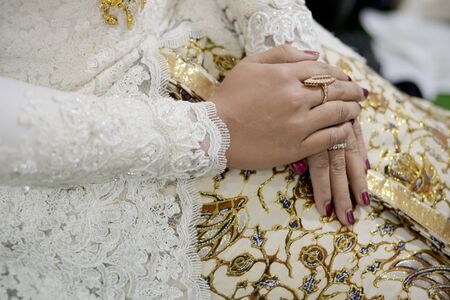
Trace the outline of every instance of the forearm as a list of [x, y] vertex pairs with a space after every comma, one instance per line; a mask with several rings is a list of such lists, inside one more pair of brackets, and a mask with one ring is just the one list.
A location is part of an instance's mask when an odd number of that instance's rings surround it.
[[[224, 167], [224, 152], [222, 148], [227, 146], [226, 129], [220, 127], [220, 121], [213, 118], [215, 112], [213, 103], [194, 104], [173, 101], [169, 98], [145, 99], [110, 97], [100, 97], [64, 92], [36, 86], [5, 78], [0, 78], [1, 93], [0, 134], [0, 184], [55, 185], [66, 185], [97, 182], [116, 178], [122, 176], [142, 176], [161, 179], [188, 178], [201, 175]], [[205, 150], [204, 141], [208, 140], [209, 147]]]

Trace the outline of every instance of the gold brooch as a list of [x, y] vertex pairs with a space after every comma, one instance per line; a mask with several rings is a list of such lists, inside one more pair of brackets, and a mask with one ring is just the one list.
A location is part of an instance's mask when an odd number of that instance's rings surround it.
[[[109, 25], [115, 25], [119, 24], [117, 16], [112, 14], [111, 11], [113, 9], [117, 9], [121, 10], [125, 13], [127, 20], [127, 26], [130, 30], [132, 28], [134, 20], [131, 8], [136, 4], [136, 0], [100, 0], [101, 5], [102, 15], [105, 21]], [[140, 0], [140, 10], [142, 11], [146, 4], [148, 0]]]

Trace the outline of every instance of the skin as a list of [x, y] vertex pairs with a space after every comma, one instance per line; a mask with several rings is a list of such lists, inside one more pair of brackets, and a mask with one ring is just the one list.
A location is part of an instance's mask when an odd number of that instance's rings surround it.
[[[353, 125], [353, 130], [346, 140], [347, 148], [344, 150], [330, 151], [326, 151], [319, 153], [307, 158], [312, 182], [315, 202], [318, 211], [325, 216], [329, 216], [333, 208], [338, 218], [343, 225], [352, 225], [354, 221], [348, 214], [352, 213], [352, 203], [350, 193], [352, 193], [354, 198], [358, 204], [365, 206], [369, 204], [363, 200], [368, 200], [368, 190], [366, 178], [366, 169], [364, 157], [367, 157], [367, 153], [363, 139], [361, 129], [359, 122], [356, 119]], [[326, 209], [331, 203], [332, 209]], [[366, 193], [366, 199], [364, 199], [363, 193]]]
[[[347, 214], [352, 208], [350, 198], [349, 181], [358, 202], [362, 203], [361, 193], [367, 190], [364, 159], [366, 156], [360, 128], [358, 122], [351, 123], [359, 116], [361, 106], [356, 102], [365, 100], [364, 90], [356, 84], [350, 81], [349, 77], [339, 69], [317, 61], [319, 54], [299, 51], [289, 46], [285, 45], [243, 59], [228, 75], [210, 100], [215, 103], [219, 117], [227, 124], [231, 137], [231, 145], [227, 153], [228, 167], [240, 169], [264, 169], [305, 159], [309, 162], [317, 209], [326, 216], [325, 205], [329, 200], [333, 203], [339, 220], [346, 225], [350, 224]], [[320, 88], [314, 89], [304, 86], [302, 82], [311, 76], [326, 74], [337, 78], [336, 82], [328, 87], [328, 102], [322, 105], [323, 95]], [[327, 151], [331, 146], [346, 141], [348, 145], [347, 150]]]

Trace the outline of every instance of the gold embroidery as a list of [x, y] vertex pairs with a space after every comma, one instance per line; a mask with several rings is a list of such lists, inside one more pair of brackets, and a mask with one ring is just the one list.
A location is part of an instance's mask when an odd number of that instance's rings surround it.
[[441, 199], [441, 197], [445, 197], [442, 185], [439, 180], [435, 175], [435, 171], [433, 167], [426, 157], [423, 154], [421, 158], [424, 166], [420, 166], [410, 154], [406, 153], [402, 153], [397, 155], [393, 156], [391, 163], [385, 168], [385, 174], [386, 174], [395, 180], [401, 183], [413, 192], [418, 194], [423, 200], [428, 202], [434, 208]]
[[303, 248], [300, 254], [300, 259], [307, 268], [314, 269], [318, 267], [319, 266], [323, 266], [324, 264], [325, 258], [327, 257], [327, 253], [325, 249], [322, 247], [317, 245], [313, 245], [308, 247]]
[[412, 286], [422, 288], [424, 285], [428, 287], [428, 295], [430, 299], [448, 299], [450, 286], [450, 266], [448, 266], [446, 261], [434, 255], [430, 252], [424, 251], [406, 257], [395, 262], [387, 271], [376, 277], [373, 285], [378, 286], [381, 281], [398, 281], [402, 282], [404, 291], [408, 290]]
[[[117, 16], [111, 13], [111, 10], [115, 9], [122, 10], [125, 14], [127, 21], [127, 26], [130, 30], [132, 28], [134, 21], [132, 10], [132, 6], [134, 6], [137, 0], [100, 0], [101, 5], [102, 15], [105, 21], [109, 25], [117, 25], [119, 22]], [[148, 0], [140, 0], [140, 10], [143, 10]]]
[[213, 78], [199, 65], [188, 62], [180, 55], [168, 49], [164, 49], [159, 52], [165, 57], [167, 62], [170, 73], [173, 79], [187, 86], [204, 99], [208, 99], [212, 94], [218, 82]]
[[227, 272], [228, 275], [233, 276], [240, 276], [244, 274], [245, 272], [249, 271], [252, 266], [253, 266], [255, 262], [255, 258], [250, 254], [249, 253], [245, 253], [245, 254], [238, 256], [234, 259], [233, 260], [229, 266]]
[[450, 222], [438, 211], [428, 206], [418, 199], [418, 198], [414, 193], [403, 186], [373, 171], [369, 171], [367, 179], [369, 188], [373, 197], [373, 199], [381, 201], [386, 205], [396, 210], [401, 212], [417, 225], [427, 229], [431, 234], [450, 245]]
[[[327, 50], [326, 54], [338, 58], [340, 67], [358, 83], [363, 82], [371, 91], [370, 98], [365, 102], [361, 120], [368, 135], [369, 152], [375, 169], [368, 174], [369, 189], [374, 199], [400, 212], [401, 219], [396, 217], [375, 201], [372, 208], [355, 209], [357, 224], [350, 229], [340, 225], [335, 216], [323, 218], [316, 212], [309, 176], [295, 176], [289, 168], [275, 168], [271, 171], [251, 171], [227, 170], [201, 186], [204, 203], [199, 228], [199, 252], [204, 264], [204, 276], [214, 297], [226, 299], [329, 299], [340, 298], [381, 300], [386, 288], [399, 291], [399, 299], [409, 299], [420, 287], [435, 299], [447, 299], [450, 294], [439, 285], [439, 293], [435, 293], [436, 288], [416, 285], [415, 277], [402, 276], [397, 282], [384, 277], [382, 288], [372, 283], [380, 274], [397, 267], [396, 263], [408, 256], [429, 251], [421, 236], [410, 229], [421, 231], [438, 249], [445, 250], [444, 242], [448, 242], [449, 224], [439, 209], [448, 204], [448, 185], [445, 176], [450, 167], [448, 160], [448, 132], [445, 127], [449, 120], [444, 114], [438, 122], [439, 113], [404, 95], [395, 91], [362, 63]], [[204, 67], [216, 80], [220, 80], [230, 58], [216, 59], [212, 51], [221, 58], [221, 48], [208, 46], [211, 42], [203, 41], [192, 41], [184, 49], [183, 62]], [[242, 218], [237, 224], [232, 222], [237, 216]], [[448, 259], [443, 257], [442, 265], [449, 264]], [[430, 252], [430, 257], [438, 257], [436, 253]], [[433, 184], [435, 177], [441, 185]], [[416, 269], [428, 272], [427, 267]], [[405, 159], [409, 154], [414, 160]], [[434, 269], [437, 273], [443, 269]]]
[[[190, 95], [194, 95], [194, 97], [183, 98], [181, 97], [174, 97], [177, 99], [189, 100], [195, 98], [209, 99], [213, 93], [220, 80], [224, 78], [226, 73], [233, 68], [238, 61], [238, 57], [225, 52], [224, 47], [215, 44], [212, 40], [208, 39], [197, 40], [191, 39], [188, 44], [179, 49], [174, 50], [170, 49], [162, 49], [161, 53], [167, 61], [169, 71], [173, 80], [175, 81], [186, 90], [188, 90]], [[205, 71], [205, 65], [213, 68]], [[186, 92], [180, 89], [181, 93]]]
[[216, 194], [203, 192], [202, 196], [210, 198], [215, 200], [215, 202], [211, 202], [202, 206], [202, 220], [197, 227], [198, 237], [198, 252], [201, 258], [209, 258], [214, 256], [233, 243], [240, 236], [244, 229], [244, 225], [247, 219], [246, 211], [243, 208], [248, 200], [248, 198], [243, 196], [242, 197], [238, 196], [230, 199], [226, 199]]

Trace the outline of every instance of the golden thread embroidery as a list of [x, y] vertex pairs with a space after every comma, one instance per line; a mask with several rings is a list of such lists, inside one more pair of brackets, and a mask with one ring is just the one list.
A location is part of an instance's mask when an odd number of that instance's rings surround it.
[[[405, 107], [405, 96], [393, 92], [388, 85], [379, 85], [372, 76], [378, 76], [357, 62], [341, 58], [340, 66], [358, 82], [365, 81], [369, 83], [372, 97], [363, 105], [372, 112], [361, 119], [366, 124], [380, 124], [379, 130], [371, 133], [369, 140], [369, 152], [379, 156], [380, 160], [368, 174], [368, 183], [374, 202], [373, 209], [368, 216], [361, 217], [353, 231], [342, 227], [337, 230], [335, 214], [329, 218], [320, 217], [315, 211], [310, 179], [306, 176], [294, 176], [289, 168], [275, 168], [271, 172], [228, 170], [212, 179], [209, 188], [204, 187], [202, 217], [197, 228], [200, 242], [198, 251], [207, 271], [204, 275], [213, 295], [227, 299], [268, 299], [278, 297], [289, 299], [326, 299], [341, 298], [378, 300], [383, 299], [382, 289], [369, 282], [376, 279], [395, 288], [397, 279], [404, 289], [399, 299], [407, 299], [419, 288], [427, 291], [431, 299], [447, 299], [450, 294], [445, 288], [449, 282], [442, 280], [443, 284], [430, 287], [418, 285], [431, 272], [430, 277], [443, 271], [442, 267], [437, 268], [422, 266], [401, 274], [397, 272], [404, 262], [405, 255], [422, 255], [428, 251], [420, 236], [411, 229], [417, 230], [418, 224], [438, 241], [447, 242], [449, 229], [446, 221], [437, 209], [449, 201], [445, 194], [449, 187], [441, 173], [448, 172], [448, 138], [445, 129], [435, 126], [425, 118], [414, 119]], [[212, 49], [203, 41], [192, 42], [182, 50], [188, 55], [183, 55], [184, 62], [209, 66], [213, 71], [208, 70], [216, 79], [220, 79], [223, 64], [213, 59], [212, 51], [222, 52], [217, 48]], [[400, 219], [385, 214], [387, 207], [404, 213]], [[437, 178], [441, 184], [431, 184], [436, 190], [436, 194], [430, 190], [430, 182]], [[419, 145], [424, 149], [418, 155], [411, 147]], [[426, 259], [438, 259], [438, 254], [430, 252]], [[448, 259], [443, 258], [438, 265], [448, 265]], [[356, 70], [364, 68], [364, 79]], [[426, 114], [435, 117], [435, 112], [422, 111]], [[370, 297], [364, 293], [373, 294], [372, 287], [378, 292]], [[402, 230], [408, 230], [408, 237], [401, 234]], [[407, 155], [414, 157], [415, 163], [408, 159]], [[382, 199], [383, 206], [374, 207]], [[235, 191], [230, 194], [230, 183]], [[316, 217], [317, 223], [311, 222]], [[387, 143], [385, 136], [390, 138]]]
[[[125, 14], [127, 21], [127, 26], [130, 30], [132, 27], [134, 22], [134, 18], [132, 12], [132, 6], [136, 5], [136, 0], [100, 0], [101, 5], [102, 15], [106, 23], [111, 26], [118, 25], [119, 21], [118, 22], [118, 17], [110, 12], [114, 9], [122, 10]], [[140, 0], [140, 10], [143, 10], [148, 0]]]

